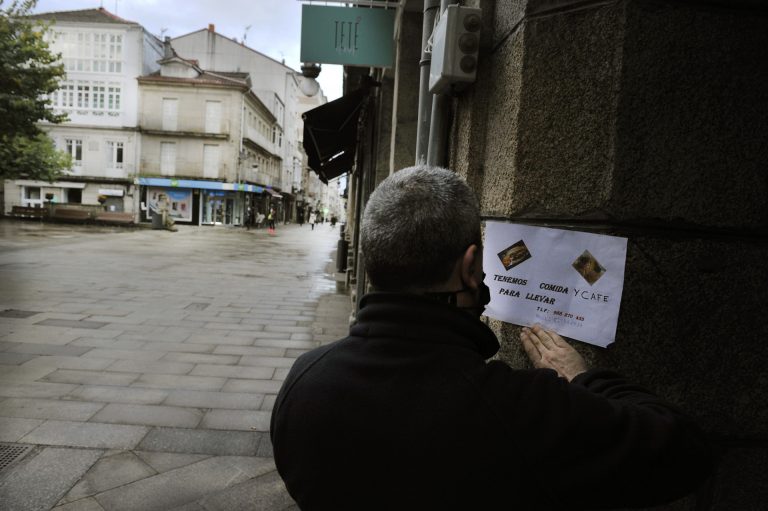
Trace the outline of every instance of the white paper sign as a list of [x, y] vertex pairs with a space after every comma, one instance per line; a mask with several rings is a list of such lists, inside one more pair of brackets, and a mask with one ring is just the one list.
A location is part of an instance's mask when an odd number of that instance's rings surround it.
[[556, 331], [563, 336], [604, 347], [614, 342], [623, 288], [627, 239], [589, 233], [488, 221], [486, 225], [486, 234], [483, 262], [486, 283], [491, 291], [491, 300], [484, 313], [494, 319], [529, 327], [535, 323]]

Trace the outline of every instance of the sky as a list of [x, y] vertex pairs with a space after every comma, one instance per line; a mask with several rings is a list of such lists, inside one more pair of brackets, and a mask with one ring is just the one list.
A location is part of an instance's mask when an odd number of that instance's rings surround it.
[[[109, 11], [127, 20], [137, 22], [154, 34], [175, 37], [205, 28], [214, 23], [217, 32], [228, 37], [234, 37], [240, 40], [245, 36], [247, 46], [279, 61], [285, 60], [286, 65], [300, 71], [301, 2], [294, 0], [39, 0], [35, 9], [35, 13], [88, 9], [103, 7]], [[329, 101], [336, 99], [342, 95], [343, 66], [323, 64], [318, 81]]]

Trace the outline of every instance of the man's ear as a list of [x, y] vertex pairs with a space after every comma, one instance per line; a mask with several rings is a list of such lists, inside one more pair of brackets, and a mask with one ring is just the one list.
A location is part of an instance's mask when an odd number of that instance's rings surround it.
[[467, 287], [473, 290], [477, 290], [482, 279], [482, 253], [477, 244], [472, 244], [464, 252], [461, 259], [461, 276], [462, 280]]

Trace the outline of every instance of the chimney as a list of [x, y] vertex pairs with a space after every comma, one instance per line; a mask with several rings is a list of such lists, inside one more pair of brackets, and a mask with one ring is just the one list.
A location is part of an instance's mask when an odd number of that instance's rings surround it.
[[215, 32], [215, 25], [211, 23], [211, 24], [208, 25], [208, 31], [211, 32]]
[[165, 36], [163, 43], [163, 52], [164, 50], [163, 57], [165, 59], [171, 58], [174, 56], [174, 52], [171, 45], [171, 39], [169, 36]]

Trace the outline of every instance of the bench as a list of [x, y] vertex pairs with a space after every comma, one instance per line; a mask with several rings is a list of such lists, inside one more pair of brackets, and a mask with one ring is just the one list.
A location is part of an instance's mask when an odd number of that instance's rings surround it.
[[98, 212], [95, 216], [95, 221], [101, 223], [116, 224], [125, 225], [134, 223], [134, 216], [132, 213], [118, 212]]
[[26, 206], [12, 206], [11, 216], [23, 218], [36, 218], [41, 219], [46, 217], [48, 213], [47, 209], [43, 208], [30, 207]]
[[52, 218], [59, 220], [74, 221], [81, 222], [90, 220], [91, 216], [90, 212], [84, 210], [68, 208], [62, 208], [60, 207], [53, 210]]

